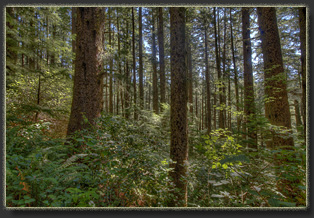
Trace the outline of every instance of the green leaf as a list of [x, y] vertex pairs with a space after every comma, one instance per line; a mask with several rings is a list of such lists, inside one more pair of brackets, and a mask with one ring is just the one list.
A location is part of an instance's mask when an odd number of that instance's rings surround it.
[[25, 200], [25, 203], [30, 203], [35, 201], [35, 199], [31, 198], [32, 199]]
[[268, 202], [271, 206], [276, 207], [282, 207], [280, 206], [289, 207], [295, 207], [296, 205], [296, 203], [292, 202], [286, 202], [271, 198], [271, 199], [268, 200]]
[[248, 162], [248, 163], [250, 162], [249, 158], [245, 155], [243, 154], [239, 154], [241, 155], [226, 155], [226, 157], [219, 162], [222, 164], [229, 163], [233, 163], [238, 161], [241, 162]]

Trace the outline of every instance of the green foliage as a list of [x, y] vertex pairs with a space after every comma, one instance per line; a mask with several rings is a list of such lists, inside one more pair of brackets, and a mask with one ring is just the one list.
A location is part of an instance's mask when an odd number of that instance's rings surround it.
[[[233, 207], [286, 207], [305, 206], [306, 202], [305, 173], [305, 147], [298, 146], [292, 150], [287, 150], [283, 148], [275, 150], [271, 150], [263, 148], [256, 152], [234, 149], [234, 153], [223, 152], [222, 145], [229, 141], [229, 149], [232, 150], [232, 136], [222, 138], [223, 134], [218, 134], [211, 139], [207, 136], [204, 141], [203, 146], [199, 146], [199, 154], [198, 159], [193, 159], [190, 171], [190, 196], [189, 200], [191, 206], [210, 206]], [[280, 161], [281, 165], [275, 164], [275, 160]]]
[[[57, 206], [61, 207], [78, 206], [82, 207], [99, 206], [164, 206], [171, 189], [168, 176], [169, 171], [168, 162], [169, 157], [166, 143], [158, 137], [158, 130], [152, 130], [152, 127], [143, 122], [141, 125], [116, 117], [104, 115], [97, 121], [97, 128], [88, 131], [84, 129], [71, 138], [71, 143], [65, 143], [61, 140], [52, 140], [44, 136], [39, 128], [45, 128], [45, 124], [20, 127], [8, 127], [7, 132], [7, 197], [7, 206]], [[30, 196], [32, 200], [28, 199], [24, 200], [24, 196]], [[29, 188], [23, 191], [23, 184]]]

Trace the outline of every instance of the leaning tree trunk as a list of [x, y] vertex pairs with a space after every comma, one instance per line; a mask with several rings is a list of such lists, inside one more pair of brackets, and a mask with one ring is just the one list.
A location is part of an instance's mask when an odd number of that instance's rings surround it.
[[173, 162], [169, 166], [175, 170], [170, 172], [170, 176], [174, 184], [178, 191], [174, 191], [175, 198], [171, 199], [169, 206], [187, 206], [187, 183], [183, 178], [187, 176], [186, 162], [188, 161], [188, 144], [187, 121], [187, 77], [185, 57], [185, 8], [181, 7], [170, 7], [170, 30], [171, 64], [171, 134], [170, 157]]
[[76, 31], [77, 35], [76, 42], [76, 49], [75, 70], [72, 105], [70, 118], [68, 126], [67, 135], [72, 135], [75, 131], [95, 125], [95, 120], [100, 114], [102, 110], [103, 99], [103, 50], [102, 46], [103, 44], [104, 14], [103, 9], [95, 7], [89, 8], [77, 8]]

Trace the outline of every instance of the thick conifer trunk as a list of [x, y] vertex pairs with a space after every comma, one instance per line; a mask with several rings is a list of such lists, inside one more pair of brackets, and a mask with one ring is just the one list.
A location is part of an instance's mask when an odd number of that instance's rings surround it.
[[[89, 127], [91, 125], [95, 125], [95, 120], [100, 114], [102, 110], [103, 99], [103, 62], [102, 58], [103, 54], [103, 38], [104, 18], [103, 20], [104, 13], [101, 8], [92, 7], [92, 8], [77, 8], [76, 31], [77, 31], [76, 46], [76, 50], [75, 71], [74, 80], [73, 97], [70, 118], [67, 133], [68, 136], [80, 129]], [[88, 122], [85, 122], [85, 116]]]
[[175, 169], [169, 173], [175, 185], [179, 190], [174, 192], [176, 199], [172, 199], [168, 206], [187, 206], [187, 183], [183, 179], [187, 174], [186, 162], [188, 161], [188, 144], [187, 121], [187, 75], [185, 57], [185, 8], [179, 7], [172, 7], [170, 10], [170, 21], [171, 25], [170, 29], [171, 55], [171, 137], [170, 156], [171, 160], [176, 162], [170, 164], [170, 167]]
[[[259, 26], [262, 42], [262, 48], [264, 64], [265, 103], [265, 116], [271, 124], [286, 132], [281, 132], [277, 130], [270, 130], [270, 134], [266, 142], [267, 146], [272, 149], [290, 149], [294, 144], [293, 138], [291, 135], [292, 132], [291, 127], [291, 121], [288, 98], [287, 91], [286, 77], [284, 72], [280, 41], [277, 24], [276, 9], [272, 7], [257, 8]], [[289, 198], [295, 198], [298, 191], [293, 183], [299, 183], [298, 179], [294, 181], [283, 177], [281, 169], [276, 171], [278, 177], [277, 186], [278, 190]], [[280, 167], [287, 163], [289, 160], [281, 155], [275, 155], [274, 162], [276, 166]]]
[[[271, 124], [277, 126], [291, 129], [291, 120], [288, 100], [286, 78], [284, 74], [280, 40], [278, 31], [276, 13], [276, 9], [272, 7], [264, 7], [262, 8], [258, 8], [258, 16], [259, 26], [262, 42], [262, 49], [264, 62], [265, 96], [266, 94], [265, 109], [265, 115]], [[273, 139], [268, 142], [269, 147], [286, 146], [294, 146], [293, 137], [285, 137], [280, 134], [273, 133]]]

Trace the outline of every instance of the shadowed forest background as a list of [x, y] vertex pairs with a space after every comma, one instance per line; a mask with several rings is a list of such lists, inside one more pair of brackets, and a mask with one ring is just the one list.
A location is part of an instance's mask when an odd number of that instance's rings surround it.
[[307, 7], [59, 7], [6, 7], [6, 148], [6, 207], [303, 207], [307, 206], [306, 147], [307, 114], [306, 85]]

